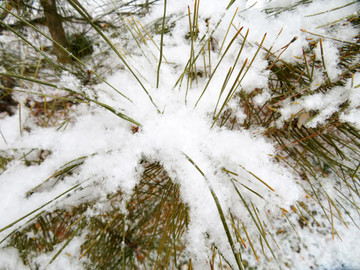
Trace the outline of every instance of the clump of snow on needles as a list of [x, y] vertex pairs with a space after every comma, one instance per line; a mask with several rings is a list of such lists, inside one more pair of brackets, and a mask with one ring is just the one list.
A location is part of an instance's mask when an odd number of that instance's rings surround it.
[[[256, 137], [246, 130], [241, 132], [218, 128], [210, 129], [211, 122], [201, 114], [182, 105], [180, 100], [176, 105], [172, 104], [176, 109], [146, 120], [141, 132], [136, 135], [136, 140], [145, 155], [155, 160], [160, 160], [164, 167], [172, 178], [179, 183], [183, 199], [190, 206], [190, 217], [193, 222], [188, 233], [189, 248], [192, 254], [197, 254], [203, 262], [207, 257], [206, 246], [197, 244], [208, 233], [216, 238], [221, 239], [225, 237], [215, 204], [210, 193], [209, 184], [214, 188], [224, 209], [233, 209], [235, 215], [243, 215], [245, 208], [234, 209], [231, 205], [239, 204], [239, 198], [235, 192], [230, 178], [222, 173], [222, 168], [226, 168], [238, 174], [238, 182], [245, 183], [264, 195], [264, 200], [260, 200], [253, 196], [252, 200], [259, 208], [270, 207], [270, 204], [288, 207], [298, 196], [298, 191], [289, 173], [272, 162], [270, 156], [274, 154], [274, 148], [260, 137]], [[266, 179], [267, 183], [275, 189], [274, 193], [254, 178], [243, 168], [256, 173], [259, 178]], [[209, 182], [208, 182], [187, 159], [187, 155], [193, 160], [205, 175]]]
[[[2, 150], [17, 149], [47, 149], [52, 153], [44, 162], [34, 167], [27, 167], [18, 160], [12, 161], [11, 168], [1, 174], [0, 189], [6, 196], [1, 198], [0, 229], [78, 184], [83, 188], [72, 197], [57, 201], [53, 207], [63, 207], [95, 199], [99, 201], [97, 205], [99, 212], [108, 193], [121, 189], [130, 195], [139, 178], [140, 161], [144, 158], [161, 163], [171, 178], [179, 184], [182, 198], [190, 209], [190, 224], [186, 235], [187, 251], [196, 257], [195, 264], [205, 263], [209, 254], [208, 243], [214, 242], [224, 254], [231, 253], [216, 205], [210, 191], [214, 190], [225, 213], [241, 217], [250, 233], [258, 232], [233, 186], [245, 186], [250, 189], [241, 189], [245, 200], [250, 201], [260, 210], [288, 208], [303, 194], [291, 172], [274, 161], [275, 148], [254, 130], [230, 129], [212, 126], [214, 110], [226, 72], [233, 63], [238, 51], [230, 51], [221, 65], [221, 70], [214, 77], [198, 107], [193, 107], [205, 86], [201, 80], [197, 86], [194, 82], [185, 99], [185, 90], [173, 87], [189, 56], [190, 46], [180, 34], [171, 37], [165, 36], [164, 54], [172, 61], [178, 61], [176, 67], [163, 63], [160, 75], [160, 88], [155, 87], [156, 67], [139, 56], [134, 55], [131, 62], [146, 80], [145, 86], [159, 108], [159, 113], [134, 78], [128, 72], [120, 71], [108, 77], [107, 81], [130, 98], [132, 103], [115, 94], [105, 83], [96, 87], [99, 101], [112, 106], [140, 123], [139, 131], [134, 134], [130, 125], [102, 108], [87, 104], [78, 105], [72, 120], [66, 128], [59, 131], [55, 128], [34, 128], [31, 133], [19, 134], [18, 129], [18, 114], [0, 121], [1, 127], [6, 126], [6, 130], [0, 129], [5, 140], [0, 141]], [[263, 35], [268, 32], [263, 46], [281, 50], [296, 36], [300, 37], [283, 54], [284, 60], [297, 61], [293, 56], [301, 55], [306, 36], [300, 29], [315, 31], [315, 19], [302, 15], [322, 11], [325, 2], [327, 8], [336, 7], [349, 1], [319, 1], [270, 17], [261, 9], [268, 7], [280, 7], [285, 3], [294, 5], [297, 1], [259, 1], [259, 5], [253, 5], [254, 1], [236, 1], [227, 12], [225, 1], [203, 1], [200, 6], [199, 17], [202, 29], [206, 29], [205, 19], [211, 17], [209, 30], [215, 29], [219, 20], [223, 21], [213, 35], [221, 42], [232, 17], [238, 7], [235, 25], [249, 29], [249, 38], [239, 62], [243, 64], [246, 58], [251, 60]], [[349, 100], [350, 108], [341, 115], [342, 119], [360, 125], [357, 115], [360, 102], [358, 87], [359, 76], [355, 75], [353, 86], [350, 81], [345, 87], [335, 88], [325, 94], [312, 94], [305, 96], [295, 104], [285, 100], [280, 111], [284, 120], [303, 109], [320, 111], [318, 117], [312, 121], [313, 125], [319, 124], [336, 111], [341, 103]], [[263, 59], [267, 53], [261, 51], [243, 81], [244, 90], [257, 87], [264, 88], [263, 94], [256, 99], [257, 104], [262, 104], [271, 97], [266, 88], [268, 81], [267, 61]], [[29, 197], [24, 196], [28, 191], [37, 186], [68, 162], [87, 155], [85, 162], [72, 176], [51, 188]], [[330, 40], [323, 43], [326, 54], [326, 62], [330, 79], [336, 78], [339, 74], [336, 42]], [[60, 86], [77, 91], [84, 91], [78, 79], [65, 71], [61, 77]], [[169, 13], [187, 15], [187, 7], [180, 1], [168, 1]], [[151, 21], [162, 16], [162, 5], [158, 5], [142, 20]], [[178, 21], [174, 31], [181, 34], [188, 26], [188, 17], [184, 16]], [[321, 16], [320, 23], [325, 23], [349, 13], [343, 10], [337, 17]], [[215, 64], [219, 59], [217, 46], [210, 54]], [[9, 249], [4, 253], [16, 257], [14, 251]], [[0, 232], [0, 239], [4, 238], [10, 231]], [[71, 265], [71, 260], [63, 259], [64, 263]], [[238, 49], [242, 43], [237, 42], [234, 46]], [[232, 27], [229, 36], [234, 35], [235, 31]], [[261, 198], [249, 190], [262, 194]], [[188, 5], [193, 7], [193, 1], [187, 1]], [[42, 256], [38, 261], [47, 261]], [[4, 259], [0, 261], [13, 265]], [[239, 64], [233, 69], [240, 70]], [[277, 36], [283, 27], [283, 33]], [[334, 30], [332, 35], [339, 33]]]
[[81, 89], [82, 85], [79, 79], [78, 79], [72, 74], [68, 71], [63, 71], [61, 77], [60, 76], [59, 87], [62, 88], [67, 88], [76, 91], [79, 89]]
[[279, 125], [284, 120], [286, 120], [300, 112], [317, 111], [316, 115], [307, 121], [306, 126], [309, 127], [316, 127], [322, 124], [336, 112], [340, 111], [340, 106], [346, 103], [349, 103], [347, 107], [341, 111], [339, 115], [341, 120], [354, 124], [359, 128], [359, 118], [360, 94], [359, 88], [353, 83], [359, 80], [359, 73], [356, 73], [353, 79], [349, 79], [344, 86], [335, 87], [325, 93], [318, 93], [310, 94], [296, 100], [296, 102], [290, 102], [289, 100], [282, 102], [282, 106], [280, 110], [282, 116], [279, 121]]

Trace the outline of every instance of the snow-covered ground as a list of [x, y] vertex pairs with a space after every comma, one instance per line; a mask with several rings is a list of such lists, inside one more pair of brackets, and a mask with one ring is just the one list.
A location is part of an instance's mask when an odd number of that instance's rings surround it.
[[[220, 90], [230, 67], [234, 64], [243, 39], [239, 36], [229, 50], [198, 103], [208, 79], [199, 78], [198, 83], [194, 80], [188, 90], [186, 75], [180, 87], [175, 85], [190, 56], [190, 40], [184, 38], [189, 31], [188, 5], [193, 13], [194, 1], [167, 1], [166, 13], [175, 24], [170, 34], [164, 35], [163, 59], [157, 88], [158, 49], [149, 41], [143, 47], [148, 60], [136, 45], [129, 54], [124, 54], [127, 62], [138, 76], [146, 91], [128, 70], [115, 70], [105, 78], [108, 82], [129, 99], [122, 97], [105, 83], [90, 88], [82, 85], [74, 75], [64, 72], [59, 83], [60, 87], [66, 87], [114, 108], [140, 124], [138, 132], [133, 132], [134, 125], [120, 118], [94, 103], [77, 105], [71, 113], [71, 120], [66, 127], [40, 127], [33, 122], [30, 112], [25, 106], [12, 116], [0, 119], [0, 151], [15, 154], [15, 149], [20, 149], [23, 155], [33, 149], [45, 149], [52, 152], [40, 165], [26, 166], [20, 155], [8, 164], [6, 169], [0, 176], [0, 241], [19, 225], [23, 224], [36, 214], [30, 215], [8, 229], [1, 229], [47, 203], [77, 185], [84, 188], [71, 196], [63, 195], [41, 209], [50, 210], [95, 200], [99, 201], [94, 210], [102, 211], [102, 203], [108, 194], [119, 189], [130, 195], [139, 178], [139, 161], [144, 158], [160, 162], [173, 180], [180, 184], [181, 198], [190, 208], [190, 224], [185, 236], [187, 253], [193, 256], [195, 269], [208, 269], [209, 243], [214, 243], [236, 269], [236, 263], [211, 192], [213, 190], [226, 214], [231, 213], [242, 220], [250, 235], [259, 235], [258, 231], [235, 189], [232, 178], [260, 194], [262, 198], [247, 189], [241, 188], [242, 195], [257, 208], [261, 219], [267, 220], [267, 212], [271, 218], [274, 228], [282, 228], [283, 234], [276, 229], [279, 248], [271, 241], [278, 262], [272, 258], [270, 251], [266, 249], [263, 256], [259, 241], [253, 244], [260, 254], [260, 263], [256, 261], [249, 247], [243, 255], [249, 265], [264, 269], [317, 269], [360, 269], [360, 231], [348, 216], [344, 216], [344, 222], [335, 219], [333, 227], [320, 213], [317, 217], [323, 227], [300, 228], [296, 223], [296, 233], [282, 216], [281, 207], [291, 213], [291, 207], [299, 200], [312, 204], [302, 186], [304, 181], [289, 168], [275, 162], [274, 157], [279, 153], [275, 144], [260, 134], [264, 130], [236, 128], [232, 130], [213, 124], [213, 117], [221, 108], [217, 106]], [[238, 0], [227, 10], [228, 1], [202, 0], [199, 7], [199, 37], [212, 35], [214, 50], [210, 51], [213, 70], [220, 57], [221, 43], [234, 15], [234, 19], [222, 49], [222, 53], [241, 26], [243, 37], [249, 31], [245, 46], [219, 104], [223, 104], [229, 88], [243, 64], [252, 60], [266, 34], [262, 47], [280, 53], [289, 42], [293, 41], [281, 55], [282, 60], [295, 64], [303, 60], [303, 48], [307, 48], [310, 38], [316, 40], [322, 35], [323, 53], [329, 79], [335, 81], [342, 73], [338, 49], [345, 41], [351, 44], [360, 31], [344, 20], [360, 10], [360, 3], [343, 0], [314, 0], [298, 6], [295, 0], [252, 1]], [[337, 86], [325, 93], [315, 92], [324, 79], [323, 74], [315, 69], [310, 93], [294, 102], [285, 99], [278, 109], [282, 115], [274, 125], [280, 126], [301, 110], [318, 110], [320, 114], [303, 125], [314, 127], [323, 123], [348, 100], [350, 105], [341, 112], [340, 119], [360, 128], [360, 94], [359, 90], [360, 74], [356, 74], [342, 86]], [[268, 87], [270, 74], [265, 50], [260, 50], [241, 82], [241, 87], [246, 93], [260, 87], [263, 93], [256, 98], [257, 104], [264, 104], [272, 95]], [[51, 265], [46, 265], [60, 247], [56, 247], [51, 254], [42, 254], [36, 259], [41, 268], [54, 269], [82, 269], [82, 264], [78, 260], [82, 239], [79, 235]], [[30, 196], [26, 195], [56, 172], [66, 163], [84, 156], [88, 156], [76, 173], [53, 185], [38, 190]], [[26, 269], [14, 248], [5, 247], [0, 250], [0, 269]], [[144, 27], [163, 15], [163, 2], [156, 2], [148, 15], [139, 19]], [[328, 194], [333, 194], [332, 185], [338, 180], [330, 173], [323, 181]], [[123, 65], [120, 59], [115, 56], [104, 61], [104, 65]], [[230, 102], [240, 122], [246, 118], [245, 113]], [[355, 221], [360, 221], [357, 209], [350, 207], [346, 209]], [[264, 11], [293, 5], [294, 7], [276, 14]], [[203, 44], [195, 41], [194, 49], [197, 54]], [[203, 60], [198, 60], [197, 68], [204, 72]], [[161, 34], [153, 36], [155, 43], [160, 44]], [[319, 46], [316, 50], [316, 59], [322, 61]], [[312, 208], [322, 213], [321, 207], [313, 203]], [[121, 37], [112, 41], [116, 44], [122, 45]], [[241, 243], [235, 243], [234, 249], [240, 249]], [[231, 177], [223, 168], [237, 175]], [[339, 236], [332, 234], [334, 227]]]

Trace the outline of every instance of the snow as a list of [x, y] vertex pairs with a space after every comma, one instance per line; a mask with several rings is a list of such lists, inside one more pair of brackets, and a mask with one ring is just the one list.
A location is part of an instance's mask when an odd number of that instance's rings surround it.
[[61, 77], [60, 76], [59, 86], [61, 90], [63, 88], [74, 89], [74, 92], [75, 91], [81, 88], [81, 82], [72, 74], [68, 71], [63, 71]]
[[[185, 66], [190, 54], [190, 44], [183, 38], [188, 31], [188, 16], [178, 20], [171, 36], [165, 35], [164, 54], [171, 65], [163, 61], [160, 74], [160, 87], [156, 88], [156, 63], [148, 62], [138, 50], [126, 59], [140, 78], [160, 112], [156, 109], [143, 89], [129, 71], [119, 70], [105, 79], [133, 101], [125, 99], [104, 83], [90, 89], [83, 87], [76, 77], [65, 71], [60, 78], [59, 87], [71, 89], [110, 106], [134, 119], [141, 124], [137, 133], [132, 132], [132, 124], [128, 123], [106, 110], [93, 104], [77, 104], [69, 124], [65, 129], [58, 130], [54, 127], [43, 128], [33, 125], [28, 108], [22, 108], [22, 123], [18, 114], [0, 119], [0, 130], [6, 140], [0, 139], [0, 150], [21, 149], [24, 153], [31, 149], [46, 149], [52, 153], [41, 164], [28, 167], [17, 157], [0, 176], [1, 203], [0, 214], [0, 229], [50, 201], [57, 196], [77, 185], [85, 189], [68, 198], [62, 198], [46, 206], [46, 210], [69, 206], [83, 202], [97, 200], [96, 208], [100, 211], [107, 194], [119, 189], [129, 196], [139, 179], [140, 161], [145, 156], [148, 160], [159, 161], [173, 180], [180, 185], [181, 198], [190, 208], [190, 224], [185, 236], [187, 253], [194, 257], [194, 264], [200, 269], [205, 269], [209, 253], [209, 243], [214, 242], [235, 266], [218, 211], [209, 189], [214, 189], [225, 214], [231, 213], [241, 218], [250, 233], [258, 233], [257, 229], [234, 189], [230, 176], [224, 172], [224, 168], [236, 174], [236, 180], [262, 195], [262, 199], [246, 189], [242, 192], [246, 200], [252, 202], [261, 213], [280, 208], [289, 209], [298, 200], [304, 198], [304, 192], [298, 184], [299, 180], [290, 169], [280, 166], [273, 158], [277, 153], [274, 145], [263, 138], [257, 130], [228, 129], [224, 127], [212, 126], [215, 106], [228, 69], [233, 63], [241, 44], [237, 41], [224, 59], [198, 106], [194, 106], [205, 86], [205, 80], [193, 81], [185, 102], [186, 76], [181, 87], [173, 87]], [[214, 33], [214, 38], [219, 41], [223, 39], [224, 34], [237, 7], [239, 11], [234, 25], [244, 26], [243, 35], [249, 29], [248, 41], [228, 85], [232, 85], [236, 76], [245, 60], [251, 61], [263, 36], [267, 33], [264, 48], [273, 47], [272, 51], [281, 51], [295, 37], [299, 37], [282, 54], [282, 60], [295, 63], [299, 60], [293, 56], [302, 57], [302, 50], [308, 43], [307, 38], [317, 38], [301, 30], [350, 41], [357, 31], [350, 26], [337, 26], [329, 33], [326, 28], [321, 26], [350, 15], [360, 8], [359, 3], [323, 15], [307, 16], [338, 7], [350, 2], [343, 0], [318, 0], [272, 16], [265, 13], [263, 8], [275, 8], [294, 5], [299, 1], [237, 1], [226, 11], [227, 1], [201, 1], [199, 17], [201, 33], [207, 30], [204, 18], [210, 18], [210, 30], [215, 29], [218, 21], [223, 20]], [[296, 101], [284, 100], [278, 109], [281, 114], [278, 126], [300, 112], [317, 110], [318, 114], [303, 125], [314, 127], [325, 122], [344, 102], [349, 102], [349, 107], [340, 113], [340, 119], [360, 127], [360, 74], [356, 74], [343, 86], [335, 87], [325, 93], [314, 93], [317, 86]], [[343, 240], [333, 240], [326, 236], [315, 237], [301, 229], [302, 244], [308, 248], [291, 259], [286, 247], [276, 253], [291, 260], [293, 269], [303, 269], [316, 263], [319, 269], [342, 265], [355, 269], [360, 267], [359, 248], [356, 241], [360, 235], [358, 228], [341, 229], [339, 224], [339, 232]], [[267, 87], [269, 76], [265, 51], [261, 50], [240, 85], [246, 92], [261, 87], [263, 92], [254, 99], [259, 106], [272, 97]], [[77, 236], [62, 254], [46, 269], [84, 269], [78, 259], [83, 238]], [[326, 37], [322, 42], [326, 68], [330, 81], [335, 80], [340, 75], [338, 41]], [[65, 164], [86, 155], [85, 161], [73, 174], [50, 188], [45, 186], [29, 197], [26, 193], [41, 184]], [[15, 248], [1, 248], [0, 253], [0, 269], [25, 269]], [[168, 1], [167, 14], [187, 15], [187, 4], [193, 9], [193, 1], [175, 1]], [[144, 25], [160, 17], [163, 12], [162, 3], [157, 3], [150, 14], [141, 19]], [[57, 246], [52, 253], [41, 255], [35, 259], [39, 265], [45, 266], [61, 246]], [[211, 51], [212, 67], [219, 61], [218, 50]], [[322, 73], [315, 71], [314, 83], [323, 80]], [[0, 241], [11, 232], [11, 228], [0, 232]], [[243, 111], [236, 111], [240, 123], [246, 117]], [[148, 46], [144, 49], [158, 56], [156, 48]], [[236, 31], [232, 26], [225, 47]], [[319, 45], [316, 50], [316, 59], [322, 61]], [[277, 269], [277, 265], [272, 261], [265, 269]], [[24, 225], [32, 216], [21, 220], [16, 226]], [[32, 132], [20, 131], [19, 124], [23, 130], [29, 124]], [[194, 161], [203, 174], [190, 162], [188, 158]], [[219, 99], [222, 105], [227, 92]], [[258, 180], [264, 180], [274, 191]], [[154, 38], [158, 44], [160, 39], [158, 34]], [[198, 69], [205, 69], [200, 63]], [[237, 105], [230, 103], [230, 108]]]
[[79, 261], [78, 259], [81, 254], [80, 247], [84, 240], [84, 237], [74, 237], [72, 240], [59, 255], [50, 265], [49, 261], [49, 257], [50, 258], [54, 257], [56, 253], [62, 246], [62, 244], [57, 245], [54, 247], [54, 251], [47, 254], [42, 254], [35, 259], [35, 264], [42, 266], [46, 266], [46, 269], [56, 270], [59, 269], [70, 269], [79, 270], [83, 269], [83, 262]]
[[9, 248], [4, 248], [0, 249], [0, 263], [1, 261], [0, 270], [16, 269], [23, 270], [28, 269], [21, 261], [19, 258], [19, 253], [17, 249], [12, 247], [7, 247]]
[[[359, 127], [358, 119], [359, 111], [358, 106], [360, 105], [359, 100], [359, 89], [351, 85], [353, 80], [349, 79], [344, 87], [335, 87], [326, 93], [318, 93], [307, 95], [299, 99], [295, 102], [288, 102], [284, 101], [280, 111], [282, 115], [280, 122], [288, 119], [292, 116], [303, 110], [307, 111], [314, 110], [319, 110], [318, 114], [307, 122], [305, 126], [312, 127], [316, 127], [320, 124], [324, 124], [326, 120], [330, 118], [333, 113], [339, 111], [341, 105], [349, 101], [349, 107], [340, 113], [340, 119], [354, 124]], [[359, 73], [355, 75], [358, 77]]]

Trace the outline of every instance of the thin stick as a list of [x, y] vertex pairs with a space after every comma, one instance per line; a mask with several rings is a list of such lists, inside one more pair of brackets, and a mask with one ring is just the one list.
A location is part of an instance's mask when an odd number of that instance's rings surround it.
[[247, 232], [244, 224], [242, 222], [242, 226], [247, 237], [249, 241], [250, 246], [256, 258], [257, 262], [259, 262], [259, 259], [255, 250], [252, 243], [250, 238]]
[[22, 128], [21, 113], [21, 103], [18, 104], [19, 116], [19, 128], [20, 136], [22, 136]]
[[237, 252], [235, 249], [234, 242], [231, 235], [229, 228], [226, 221], [225, 216], [217, 196], [212, 187], [209, 181], [205, 175], [195, 162], [188, 156], [184, 154], [187, 159], [198, 171], [201, 174], [205, 180], [207, 184], [213, 198], [216, 205], [225, 231], [230, 245], [237, 264], [239, 268], [239, 269], [243, 269], [241, 261]]
[[130, 15], [133, 21], [137, 31], [136, 31], [138, 34], [140, 38], [143, 42], [145, 44], [146, 44], [146, 40], [142, 34], [138, 26], [137, 25], [137, 24], [134, 18], [130, 12]]
[[322, 35], [307, 31], [308, 30], [301, 29], [299, 29], [303, 32], [316, 36], [324, 38], [329, 39], [340, 42], [349, 44], [358, 46], [358, 43], [347, 41], [342, 40], [334, 38], [327, 36]]
[[159, 86], [160, 67], [161, 66], [163, 50], [163, 40], [165, 24], [166, 10], [167, 0], [164, 0], [164, 12], [163, 17], [162, 28], [160, 44], [160, 54], [158, 67], [157, 72], [157, 84], [156, 88], [160, 87]]
[[228, 34], [231, 26], [236, 15], [238, 11], [238, 7], [237, 7], [235, 12], [231, 20], [227, 30], [225, 34], [224, 38], [220, 47], [219, 52], [218, 54], [220, 55], [224, 44]]
[[297, 37], [294, 37], [289, 43], [282, 48], [283, 49], [282, 51], [271, 65], [268, 69], [269, 70], [273, 67], [280, 57], [286, 50], [291, 44], [297, 40]]
[[327, 76], [327, 80], [330, 84], [330, 81], [331, 83], [330, 78], [328, 74], [325, 62], [323, 48], [322, 41], [321, 37], [319, 41], [320, 45], [321, 59], [322, 59], [323, 67], [325, 72], [326, 78]]
[[352, 2], [351, 2], [342, 6], [338, 7], [328, 10], [313, 14], [309, 15], [304, 16], [306, 17], [310, 17], [319, 15], [333, 11], [349, 6], [358, 2], [359, 1], [354, 1]]
[[[194, 106], [195, 109], [197, 105], [205, 92], [206, 91], [209, 84], [221, 62], [225, 56], [227, 52], [236, 38], [240, 33], [243, 28], [243, 27], [238, 30], [238, 31], [230, 42], [226, 49], [224, 53], [221, 57], [214, 70], [210, 75], [210, 77], [206, 84], [204, 89], [198, 99]], [[210, 60], [210, 56], [209, 54], [209, 58]]]
[[0, 133], [6, 145], [7, 144], [8, 144], [2, 132], [1, 131], [0, 129]]
[[[149, 33], [143, 26], [140, 22], [140, 21], [137, 22], [143, 30], [154, 44], [157, 48], [160, 52], [160, 48], [159, 47]], [[169, 64], [169, 63], [164, 54], [163, 53], [163, 57], [167, 64]]]

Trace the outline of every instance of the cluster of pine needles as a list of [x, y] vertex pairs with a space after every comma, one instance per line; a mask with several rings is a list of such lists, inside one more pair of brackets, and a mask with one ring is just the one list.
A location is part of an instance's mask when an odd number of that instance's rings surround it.
[[[360, 35], [356, 36], [352, 44], [344, 43], [339, 49], [341, 69], [345, 72], [335, 80], [330, 80], [327, 74], [326, 63], [315, 59], [315, 49], [322, 46], [323, 37], [314, 35], [298, 64], [288, 63], [281, 58], [281, 54], [292, 44], [292, 40], [278, 52], [264, 46], [262, 40], [254, 57], [244, 64], [224, 103], [214, 110], [214, 124], [231, 129], [257, 129], [277, 146], [277, 162], [293, 170], [301, 179], [307, 200], [299, 200], [289, 209], [281, 209], [284, 222], [284, 228], [273, 228], [271, 221], [271, 213], [267, 213], [269, 221], [260, 220], [259, 210], [237, 191], [258, 230], [258, 235], [250, 235], [241, 219], [232, 215], [225, 217], [220, 207], [219, 212], [230, 244], [242, 243], [241, 249], [244, 254], [253, 254], [260, 264], [262, 254], [266, 257], [264, 249], [268, 248], [276, 259], [274, 248], [280, 248], [281, 244], [276, 241], [277, 236], [288, 233], [286, 227], [295, 231], [307, 229], [311, 231], [324, 225], [317, 219], [322, 217], [330, 223], [332, 238], [339, 237], [334, 220], [340, 221], [347, 227], [344, 215], [348, 215], [357, 228], [360, 211], [357, 201], [359, 197], [360, 133], [354, 126], [339, 119], [339, 114], [350, 105], [345, 102], [325, 123], [314, 128], [307, 128], [305, 123], [317, 115], [318, 111], [301, 111], [294, 115], [280, 127], [274, 123], [281, 117], [279, 110], [282, 100], [294, 101], [309, 94], [315, 70], [322, 70], [325, 79], [315, 91], [319, 93], [325, 93], [337, 86], [342, 86], [359, 71]], [[84, 260], [84, 266], [90, 269], [192, 269], [192, 258], [184, 251], [186, 246], [183, 236], [190, 222], [188, 206], [182, 202], [178, 185], [168, 175], [159, 161], [152, 161], [145, 158], [141, 162], [143, 173], [130, 198], [124, 203], [121, 189], [107, 196], [108, 210], [89, 217], [85, 214], [94, 207], [95, 202], [76, 205], [70, 208], [47, 211], [46, 204], [0, 230], [14, 229], [0, 243], [17, 248], [24, 263], [34, 270], [41, 266], [34, 264], [33, 260], [41, 253], [54, 252], [50, 264], [60, 255], [76, 236], [83, 238], [79, 260]], [[96, 84], [104, 80], [103, 76], [112, 72], [109, 68], [101, 65], [99, 60], [110, 55], [105, 49], [96, 55], [85, 56], [73, 54], [72, 64], [62, 65], [43, 53], [48, 47], [35, 45], [27, 39], [28, 33], [44, 38], [42, 31], [35, 26], [26, 25], [26, 7], [2, 7], [2, 9], [17, 16], [20, 23], [31, 29], [27, 29], [1, 22], [2, 28], [18, 37], [15, 41], [24, 53], [20, 56], [18, 51], [0, 46], [1, 62], [5, 64], [6, 72], [1, 72], [1, 111], [10, 115], [21, 108], [13, 96], [13, 92], [23, 92], [29, 95], [28, 107], [37, 124], [44, 127], [55, 126], [60, 129], [65, 128], [77, 103], [93, 102], [133, 124], [133, 131], [137, 132], [138, 123], [126, 115], [120, 114], [107, 105], [68, 89], [68, 96], [49, 96], [31, 92], [33, 85], [55, 88], [60, 72], [69, 71], [85, 84]], [[95, 42], [106, 42], [128, 67], [124, 54], [120, 54], [105, 34], [110, 27], [115, 39], [120, 31], [129, 31], [140, 49], [147, 42], [154, 42], [152, 35], [169, 33], [176, 22], [165, 15], [151, 25], [143, 26], [127, 11], [122, 14], [111, 11], [107, 14], [117, 19], [107, 23], [96, 24], [89, 20], [83, 10], [77, 6], [76, 1], [68, 1], [77, 10], [88, 27], [86, 31], [95, 30]], [[190, 59], [176, 85], [189, 89], [200, 80], [207, 80], [204, 94], [223, 57], [211, 63], [210, 52], [213, 48], [214, 39], [211, 33], [203, 36], [198, 32], [199, 1], [195, 1], [194, 7], [189, 8], [189, 34], [187, 38], [191, 45]], [[263, 91], [257, 87], [251, 91], [235, 91], [260, 50], [266, 52], [270, 74], [269, 87], [272, 97], [260, 107], [253, 99]], [[0, 152], [0, 173], [4, 172], [13, 159], [23, 160], [27, 166], [42, 163], [50, 153], [43, 149], [32, 149], [26, 153], [14, 148], [12, 152]], [[41, 185], [28, 192], [27, 197], [42, 188], [50, 181], [60, 181], [75, 172], [88, 157], [82, 157], [66, 164], [51, 176]], [[208, 258], [209, 269], [226, 269], [231, 265], [214, 243], [211, 247], [212, 256]], [[329, 195], [320, 180], [331, 174], [338, 180], [334, 185], [335, 195]], [[247, 42], [247, 34], [243, 35], [240, 28], [227, 47], [223, 47], [225, 40], [219, 43], [224, 57], [235, 38], [242, 39], [242, 45]], [[240, 122], [228, 103], [234, 100], [246, 115], [245, 120]], [[130, 0], [128, 5], [140, 16], [151, 8], [149, 1], [135, 7]], [[239, 269], [252, 269], [242, 255], [233, 251]], [[359, 25], [360, 17], [352, 16], [341, 23]], [[357, 217], [349, 215], [348, 207], [352, 207], [359, 213]], [[162, 44], [155, 44], [159, 50], [161, 59], [168, 62], [162, 54]], [[275, 9], [266, 11], [273, 16], [284, 10]], [[60, 196], [67, 195], [80, 187], [76, 186]], [[225, 78], [221, 96], [229, 81]], [[16, 227], [18, 222], [28, 219], [22, 226]], [[313, 210], [314, 206], [321, 209], [321, 214]], [[54, 42], [50, 36], [44, 36], [50, 41]], [[199, 43], [202, 50], [196, 52]], [[231, 68], [227, 76], [232, 76]], [[232, 173], [224, 168], [225, 173]]]

